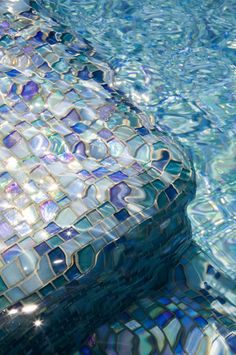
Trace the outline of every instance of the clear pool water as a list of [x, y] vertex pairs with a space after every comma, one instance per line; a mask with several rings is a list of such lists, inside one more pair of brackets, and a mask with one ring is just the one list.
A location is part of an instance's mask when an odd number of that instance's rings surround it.
[[79, 1], [67, 0], [43, 0], [39, 2], [45, 6], [53, 18], [63, 21], [71, 30], [86, 37], [115, 71], [115, 82], [133, 102], [149, 114], [154, 115], [158, 125], [178, 138], [191, 151], [197, 174], [197, 196], [189, 207], [189, 215], [192, 222], [194, 239], [231, 277], [235, 278], [236, 228], [235, 220], [236, 212], [235, 192], [236, 180], [235, 145], [236, 115], [236, 2], [232, 0], [164, 0], [128, 0], [124, 1], [112, 0], [83, 0]]

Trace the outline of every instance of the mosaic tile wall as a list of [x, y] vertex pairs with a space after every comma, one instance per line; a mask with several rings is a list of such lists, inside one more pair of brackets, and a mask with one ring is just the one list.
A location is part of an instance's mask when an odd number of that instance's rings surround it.
[[4, 308], [36, 292], [40, 298], [51, 289], [55, 289], [93, 268], [98, 254], [105, 246], [127, 233], [136, 225], [171, 208], [179, 197], [186, 205], [188, 191], [192, 188], [193, 176], [189, 160], [178, 146], [154, 127], [152, 121], [123, 99], [105, 80], [111, 71], [104, 71], [103, 64], [97, 59], [89, 45], [74, 38], [70, 33], [60, 32], [56, 24], [48, 24], [29, 8], [19, 14], [6, 12], [1, 8], [1, 103], [0, 109], [1, 153], [1, 173], [0, 177], [1, 195], [0, 245], [1, 251], [1, 290], [0, 307]]
[[[98, 290], [104, 298], [116, 284], [113, 308], [125, 305], [128, 295], [148, 288], [148, 279], [160, 285], [166, 276], [160, 276], [160, 280], [154, 280], [151, 268], [147, 275], [147, 264], [138, 262], [140, 257], [150, 258], [153, 262], [152, 268], [159, 270], [161, 275], [168, 264], [174, 263], [189, 244], [189, 224], [185, 215], [185, 206], [195, 193], [194, 176], [190, 161], [181, 147], [154, 126], [152, 117], [147, 117], [129, 103], [112, 86], [112, 73], [86, 41], [78, 39], [54, 22], [40, 18], [34, 9], [22, 1], [7, 3], [0, 1], [0, 96], [0, 186], [1, 190], [0, 215], [0, 309], [7, 310], [11, 313], [24, 312], [28, 304], [37, 304], [49, 294], [53, 294], [53, 301], [67, 292], [64, 286], [76, 279], [76, 295], [81, 294], [83, 301], [93, 295], [87, 308], [80, 302], [87, 318], [91, 308], [97, 305], [99, 298], [94, 296], [94, 290]], [[2, 342], [9, 349], [13, 347], [10, 321], [3, 311]], [[24, 332], [31, 323], [26, 318], [20, 322]], [[112, 308], [104, 306], [104, 317]], [[23, 334], [17, 329], [18, 336]]]

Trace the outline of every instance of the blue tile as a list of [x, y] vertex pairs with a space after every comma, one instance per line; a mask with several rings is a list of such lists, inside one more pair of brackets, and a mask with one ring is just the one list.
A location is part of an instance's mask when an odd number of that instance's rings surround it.
[[77, 133], [80, 134], [85, 132], [88, 128], [88, 126], [82, 123], [77, 123], [73, 126], [72, 125], [72, 129]]
[[48, 233], [52, 235], [57, 233], [61, 231], [61, 228], [55, 223], [53, 222], [49, 224], [45, 227], [45, 229]]
[[74, 237], [78, 236], [78, 232], [73, 228], [72, 227], [67, 229], [66, 229], [58, 234], [65, 240], [69, 240]]
[[173, 318], [173, 314], [171, 312], [167, 311], [165, 311], [156, 318], [155, 321], [158, 326], [162, 328]]
[[102, 167], [100, 168], [99, 168], [91, 172], [97, 177], [101, 177], [109, 173], [109, 170], [105, 169], [107, 168]]
[[127, 210], [123, 209], [118, 212], [113, 215], [121, 222], [125, 220], [130, 216]]
[[7, 75], [11, 77], [15, 77], [19, 75], [20, 73], [18, 70], [14, 69], [11, 70], [5, 73], [7, 74]]
[[12, 259], [13, 259], [18, 256], [22, 253], [22, 251], [19, 246], [15, 244], [11, 248], [7, 250], [3, 253], [2, 252], [2, 256], [5, 262], [8, 263], [12, 261]]
[[42, 243], [38, 245], [35, 247], [34, 248], [40, 256], [41, 256], [46, 253], [46, 252], [50, 250], [50, 248], [47, 244], [46, 242], [42, 242]]
[[48, 253], [48, 256], [50, 260], [53, 271], [57, 274], [59, 274], [63, 272], [67, 267], [66, 261], [66, 257], [63, 251], [58, 247], [56, 247], [56, 248]]
[[81, 274], [75, 264], [65, 273], [67, 274], [65, 274], [67, 278], [71, 281], [78, 278]]
[[139, 127], [141, 128], [136, 128], [136, 130], [140, 135], [144, 136], [150, 134], [149, 130], [148, 129], [144, 127]]
[[170, 200], [171, 202], [178, 194], [174, 187], [171, 185], [165, 190], [165, 192], [166, 194]]
[[128, 179], [128, 176], [120, 171], [113, 173], [109, 175], [109, 179], [110, 178], [115, 182], [119, 182], [125, 180], [127, 177]]

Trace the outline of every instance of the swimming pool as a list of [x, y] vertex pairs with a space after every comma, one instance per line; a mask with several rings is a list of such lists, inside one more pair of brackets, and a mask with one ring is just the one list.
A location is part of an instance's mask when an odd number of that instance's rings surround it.
[[196, 170], [198, 187], [197, 196], [189, 208], [189, 214], [193, 227], [193, 236], [203, 249], [208, 251], [231, 276], [235, 278], [235, 179], [235, 74], [235, 11], [235, 1], [148, 1], [144, 0], [137, 3], [133, 1], [80, 1], [79, 7], [77, 1], [54, 1], [44, 0], [39, 2], [44, 5], [53, 17], [63, 21], [72, 30], [86, 37], [115, 71], [115, 84], [124, 91], [131, 100], [149, 114], [154, 115], [157, 124], [178, 138], [191, 152]]
[[[235, 148], [234, 143], [235, 125], [235, 4], [231, 1], [204, 2], [168, 1], [139, 1], [106, 2], [48, 1], [37, 1], [44, 7], [39, 9], [34, 1], [30, 4], [45, 17], [49, 15], [63, 25], [63, 30], [86, 38], [97, 51], [99, 60], [108, 63], [113, 70], [115, 86], [121, 89], [132, 102], [148, 114], [161, 130], [166, 131], [180, 141], [188, 149], [194, 163], [197, 177], [197, 195], [188, 208], [195, 243], [183, 257], [175, 269], [171, 270], [166, 288], [159, 291], [155, 289], [145, 298], [139, 299], [126, 310], [97, 329], [89, 338], [86, 346], [81, 349], [81, 353], [91, 353], [147, 354], [158, 351], [164, 354], [180, 353], [235, 353], [235, 319], [232, 314], [235, 309], [235, 166]], [[23, 332], [16, 336], [19, 329], [9, 322], [8, 316], [4, 318], [10, 335], [3, 345], [13, 343], [12, 355], [26, 350], [41, 353], [45, 348], [51, 354], [61, 348], [61, 353], [75, 350], [75, 344], [68, 341], [69, 329], [73, 328], [75, 339], [78, 319], [72, 311], [80, 307], [76, 294], [71, 298], [69, 293], [74, 291], [69, 287], [67, 297], [59, 292], [54, 300], [42, 304], [37, 317], [43, 323], [36, 332], [32, 328], [32, 320], [37, 320], [33, 314], [29, 320], [17, 318]], [[31, 345], [24, 346], [30, 331]], [[52, 46], [56, 39], [52, 37], [47, 40]], [[46, 340], [45, 344], [39, 342], [43, 333]], [[59, 319], [64, 319], [64, 328], [59, 326]], [[78, 326], [77, 339], [82, 330]], [[153, 313], [156, 317], [154, 330]], [[13, 337], [18, 338], [14, 344]], [[53, 305], [56, 299], [58, 304]]]

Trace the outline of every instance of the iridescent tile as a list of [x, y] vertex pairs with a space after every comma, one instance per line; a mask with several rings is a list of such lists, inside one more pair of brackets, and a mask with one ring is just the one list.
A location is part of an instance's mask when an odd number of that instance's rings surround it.
[[7, 75], [14, 78], [15, 77], [19, 75], [20, 73], [18, 70], [14, 69], [13, 69], [9, 71], [8, 70]]
[[115, 210], [113, 206], [108, 202], [105, 203], [98, 208], [99, 212], [105, 217], [109, 216], [113, 214], [114, 214]]
[[61, 232], [59, 233], [60, 237], [61, 237], [65, 240], [70, 240], [72, 238], [76, 237], [78, 234], [78, 232], [72, 227], [65, 229]]
[[87, 67], [86, 66], [80, 71], [78, 71], [78, 77], [82, 80], [89, 80], [91, 77], [91, 75]]
[[36, 156], [40, 156], [44, 154], [48, 150], [49, 146], [49, 142], [45, 136], [41, 134], [38, 134], [32, 138], [30, 142], [30, 146], [33, 152]]
[[178, 194], [178, 193], [172, 185], [170, 185], [165, 191], [165, 192], [171, 202]]
[[136, 128], [136, 130], [140, 135], [144, 136], [150, 134], [150, 132], [147, 128], [143, 127], [139, 127], [141, 128]]
[[124, 144], [123, 144], [117, 140], [113, 139], [108, 142], [109, 154], [110, 152], [111, 156], [116, 157], [120, 157], [124, 152], [125, 147]]
[[62, 243], [63, 243], [63, 241], [59, 236], [55, 236], [47, 240], [47, 244], [52, 248], [55, 248], [56, 247]]
[[109, 175], [108, 175], [110, 179], [111, 179], [115, 182], [119, 182], [125, 180], [127, 177], [128, 179], [128, 176], [122, 172], [120, 171], [116, 172], [115, 172]]
[[35, 247], [34, 248], [39, 255], [41, 256], [50, 250], [50, 248], [46, 242], [43, 242], [41, 243]]
[[35, 275], [33, 275], [33, 276], [29, 278], [22, 282], [21, 287], [23, 291], [27, 294], [30, 294], [34, 292], [38, 289], [43, 285], [39, 277]]
[[76, 133], [81, 134], [85, 132], [88, 128], [88, 126], [82, 123], [77, 123], [73, 126], [72, 127], [72, 128]]
[[31, 100], [38, 92], [39, 91], [39, 87], [38, 84], [33, 81], [32, 81], [27, 82], [23, 87], [23, 89], [21, 93], [22, 97], [27, 101]]
[[26, 294], [18, 287], [16, 287], [12, 289], [7, 292], [6, 291], [6, 295], [10, 300], [11, 298], [11, 301], [15, 303], [16, 302], [20, 300], [26, 296]]
[[153, 160], [152, 165], [159, 170], [162, 171], [165, 166], [168, 162], [170, 157], [169, 152], [166, 150], [164, 150], [160, 152], [161, 157], [157, 160]]
[[43, 219], [47, 222], [48, 222], [53, 219], [56, 215], [59, 209], [59, 208], [55, 202], [51, 201], [47, 201], [40, 205], [40, 211]]
[[20, 269], [16, 262], [15, 261], [5, 267], [1, 272], [1, 275], [8, 286], [13, 286], [24, 279], [24, 276], [20, 270]]
[[102, 159], [106, 156], [107, 152], [107, 148], [105, 144], [101, 141], [99, 140], [95, 140], [90, 143], [90, 153], [93, 158], [98, 159]]
[[168, 204], [169, 202], [167, 197], [165, 193], [163, 191], [158, 197], [157, 202], [158, 200], [158, 207], [161, 209], [165, 208]]
[[67, 267], [66, 261], [66, 257], [63, 251], [58, 247], [56, 247], [56, 248], [49, 252], [48, 255], [49, 258], [51, 263], [52, 268], [55, 273], [55, 274], [59, 274], [63, 272]]
[[6, 35], [4, 37], [3, 35], [0, 39], [0, 47], [5, 47], [5, 48], [9, 46], [13, 43], [13, 41], [10, 36]]
[[181, 162], [170, 160], [166, 167], [165, 166], [165, 171], [171, 174], [177, 175], [181, 170], [182, 166]]
[[155, 326], [153, 328], [149, 330], [152, 335], [154, 336], [156, 341], [156, 345], [159, 351], [161, 352], [163, 350], [165, 343], [165, 337], [163, 333], [160, 329], [159, 327]]
[[165, 311], [159, 315], [156, 319], [156, 323], [161, 329], [164, 328], [164, 327], [170, 320], [174, 318], [174, 317], [173, 313], [172, 313], [168, 311]]
[[[109, 118], [115, 110], [115, 106], [109, 105], [101, 107], [98, 111], [100, 119], [105, 120], [105, 121], [109, 119]], [[106, 139], [109, 137], [104, 138]], [[100, 136], [102, 135], [100, 134], [99, 134]]]
[[47, 255], [44, 255], [39, 262], [38, 267], [38, 275], [40, 279], [43, 283], [44, 285], [50, 281], [55, 277], [55, 274], [53, 272], [48, 258]]
[[69, 126], [72, 126], [74, 122], [75, 123], [76, 123], [81, 120], [79, 115], [77, 111], [74, 109], [70, 111], [62, 120], [64, 122]]
[[109, 170], [103, 167], [101, 167], [93, 171], [93, 174], [97, 177], [101, 177], [108, 174], [109, 172]]
[[64, 228], [69, 226], [73, 224], [78, 218], [78, 217], [74, 212], [74, 211], [69, 208], [65, 208], [64, 210], [60, 211], [55, 220], [55, 221], [60, 227]]
[[0, 239], [4, 240], [9, 238], [9, 237], [13, 235], [14, 231], [11, 225], [5, 221], [0, 221]]
[[102, 130], [97, 134], [100, 136], [100, 137], [107, 140], [107, 139], [111, 138], [112, 134], [112, 132], [110, 130], [104, 129]]
[[16, 243], [15, 245], [14, 245], [10, 248], [3, 252], [2, 255], [3, 258], [6, 263], [10, 263], [11, 261], [22, 253], [22, 251]]
[[117, 219], [119, 222], [123, 222], [124, 221], [130, 216], [127, 210], [123, 209], [120, 210], [120, 211], [114, 214], [114, 215]]
[[126, 203], [125, 198], [130, 194], [131, 190], [129, 186], [126, 183], [122, 182], [121, 182], [110, 189], [110, 197], [111, 201], [117, 208], [121, 208], [125, 207]]
[[159, 191], [164, 189], [165, 188], [165, 184], [159, 179], [155, 179], [157, 180], [152, 181], [152, 185]]
[[22, 191], [21, 187], [15, 182], [12, 183], [6, 187], [6, 193], [11, 194], [12, 196], [20, 194]]
[[139, 341], [139, 345], [137, 351], [139, 351], [140, 354], [148, 354], [150, 353], [152, 349], [151, 340], [151, 334], [147, 332], [144, 328], [140, 328], [134, 331], [134, 332], [138, 337]]
[[95, 259], [95, 253], [92, 247], [89, 245], [78, 252], [78, 263], [80, 268], [82, 272], [85, 272], [93, 266]]
[[26, 114], [29, 110], [28, 106], [22, 101], [19, 102], [14, 105], [14, 110], [19, 114]]
[[27, 276], [34, 272], [36, 268], [38, 262], [38, 258], [35, 252], [27, 250], [27, 252], [23, 252], [19, 257], [19, 262], [22, 268], [22, 269]]
[[92, 224], [93, 225], [97, 224], [102, 218], [102, 216], [99, 212], [95, 210], [96, 211], [91, 211], [91, 212], [87, 214], [87, 217]]
[[226, 339], [227, 343], [229, 344], [230, 348], [233, 352], [234, 353], [236, 353], [236, 334], [233, 333], [229, 335]]
[[127, 141], [127, 144], [129, 148], [130, 153], [134, 156], [135, 156], [136, 152], [137, 149], [145, 143], [141, 137], [140, 136], [136, 136], [130, 140]]
[[61, 231], [61, 227], [59, 227], [56, 223], [52, 222], [50, 223], [45, 227], [45, 231], [46, 231], [50, 234], [52, 235], [60, 232]]
[[14, 131], [11, 133], [3, 139], [3, 141], [4, 145], [8, 148], [11, 148], [17, 143], [21, 140], [21, 137], [17, 131]]
[[76, 157], [78, 160], [82, 160], [86, 158], [87, 157], [86, 152], [86, 148], [84, 143], [83, 142], [79, 142], [75, 147], [74, 149], [74, 153]]
[[61, 58], [58, 62], [54, 63], [53, 62], [52, 68], [56, 70], [56, 71], [60, 73], [64, 73], [64, 72], [68, 71], [69, 67], [68, 69], [68, 64], [62, 59]]
[[84, 217], [75, 224], [76, 229], [78, 229], [80, 231], [85, 231], [90, 228], [91, 228], [92, 225], [91, 224], [87, 218], [85, 217]]

